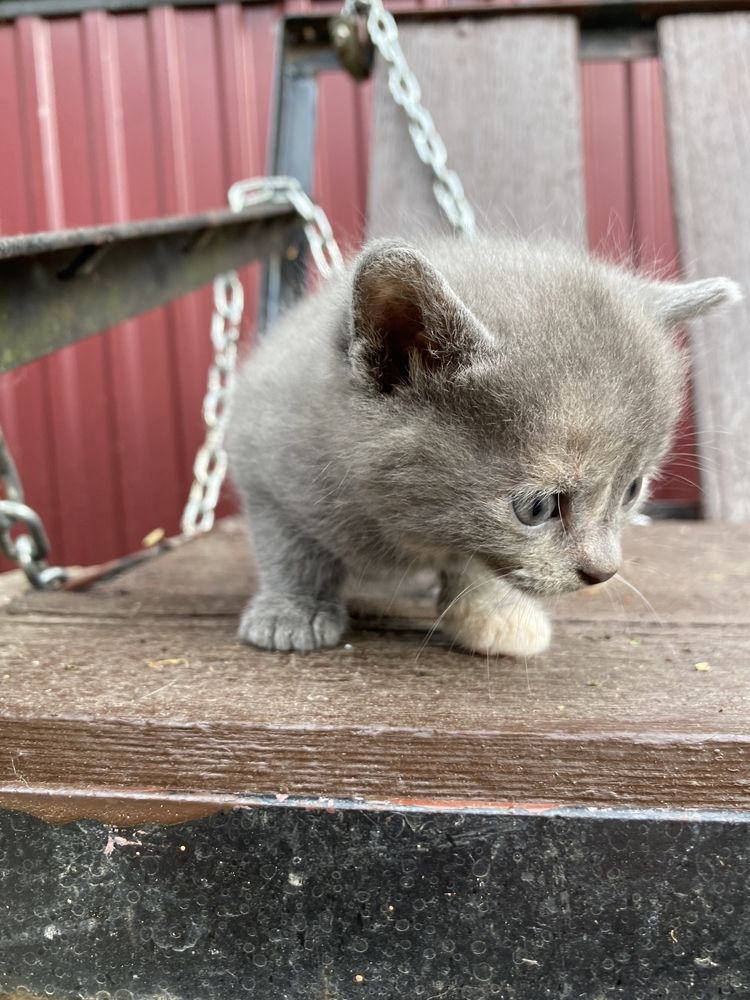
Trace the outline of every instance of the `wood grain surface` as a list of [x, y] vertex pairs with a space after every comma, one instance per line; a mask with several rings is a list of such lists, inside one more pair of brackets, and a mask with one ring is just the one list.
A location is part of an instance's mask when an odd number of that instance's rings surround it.
[[698, 450], [701, 462], [703, 497], [707, 517], [748, 523], [750, 519], [750, 392], [750, 199], [747, 192], [750, 173], [750, 13], [664, 17], [658, 25], [666, 97], [675, 205], [684, 274], [692, 279], [726, 274], [740, 283], [746, 299], [723, 312], [690, 323]]
[[662, 523], [630, 531], [624, 575], [645, 597], [616, 582], [559, 600], [552, 606], [557, 631], [549, 654], [528, 661], [467, 655], [430, 630], [436, 613], [424, 581], [407, 581], [395, 599], [385, 582], [362, 586], [352, 599], [354, 626], [339, 649], [310, 655], [265, 653], [242, 646], [235, 640], [235, 617], [251, 586], [252, 572], [240, 525], [227, 521], [213, 535], [187, 543], [85, 593], [17, 594], [0, 607], [0, 794], [0, 805], [25, 797], [33, 811], [51, 811], [49, 792], [77, 791], [80, 815], [133, 815], [132, 796], [175, 802], [175, 816], [198, 814], [243, 795], [324, 796], [393, 801], [464, 800], [575, 806], [750, 807], [750, 529], [708, 524]]
[[[448, 165], [458, 172], [482, 230], [528, 236], [545, 232], [583, 244], [585, 231], [583, 160], [577, 23], [573, 17], [532, 15], [479, 21], [463, 20], [438, 23], [403, 24], [399, 29], [400, 42], [409, 65], [420, 82], [425, 101], [449, 153]], [[369, 236], [394, 236], [417, 232], [448, 231], [448, 225], [434, 199], [431, 172], [416, 156], [404, 113], [387, 92], [388, 67], [380, 60], [374, 72], [374, 115], [368, 203]]]

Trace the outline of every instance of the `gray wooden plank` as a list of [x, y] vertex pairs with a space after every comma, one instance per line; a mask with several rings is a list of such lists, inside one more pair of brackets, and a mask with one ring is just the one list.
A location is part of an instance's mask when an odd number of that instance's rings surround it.
[[[659, 38], [665, 79], [673, 182], [683, 270], [688, 279], [727, 274], [741, 283], [747, 297], [750, 293], [750, 48], [750, 14], [736, 13], [663, 18], [659, 23]], [[750, 297], [724, 314], [694, 321], [690, 326], [698, 435], [706, 516], [735, 521], [750, 521]]]
[[[555, 619], [574, 621], [609, 621], [617, 629], [625, 629], [629, 623], [685, 623], [726, 624], [747, 622], [750, 599], [750, 527], [704, 522], [656, 522], [647, 526], [634, 526], [625, 534], [623, 576], [637, 591], [618, 580], [553, 600], [549, 607]], [[243, 527], [237, 518], [221, 521], [210, 535], [199, 537], [161, 557], [146, 562], [83, 593], [18, 591], [21, 575], [7, 575], [16, 582], [9, 606], [10, 613], [105, 618], [237, 616], [253, 586], [255, 574]], [[435, 619], [435, 605], [423, 579], [406, 578], [393, 580], [354, 581], [349, 596], [367, 625], [387, 610], [388, 628], [427, 627]]]
[[[255, 651], [236, 642], [234, 615], [249, 577], [234, 522], [85, 593], [14, 598], [0, 613], [0, 791], [64, 789], [108, 797], [120, 791], [228, 796], [250, 794], [364, 797], [395, 800], [551, 801], [571, 805], [646, 805], [670, 807], [750, 807], [750, 572], [745, 555], [749, 528], [664, 523], [637, 531], [628, 572], [654, 604], [621, 603], [612, 586], [574, 596], [557, 608], [556, 636], [549, 654], [527, 661], [467, 655], [427, 631], [435, 611], [417, 589], [407, 590], [379, 629], [353, 629], [339, 648], [304, 656]], [[382, 583], [369, 593], [370, 606], [388, 607]], [[397, 619], [405, 607], [415, 620]]]
[[[341, 647], [303, 655], [259, 651], [236, 642], [234, 623], [225, 619], [112, 620], [19, 618], [5, 622], [6, 637], [0, 652], [0, 709], [5, 719], [58, 717], [163, 722], [167, 725], [228, 723], [304, 730], [350, 728], [375, 736], [382, 727], [427, 732], [489, 732], [502, 727], [518, 732], [673, 731], [696, 737], [705, 731], [750, 733], [750, 623], [712, 627], [645, 623], [619, 631], [608, 622], [559, 622], [556, 639], [548, 654], [527, 660], [469, 655], [441, 638], [427, 640], [421, 632], [362, 631], [349, 633]], [[695, 670], [695, 662], [711, 665], [707, 672]]]
[[[606, 623], [562, 624], [552, 653], [527, 662], [468, 656], [443, 644], [425, 646], [420, 634], [353, 633], [339, 650], [303, 656], [265, 653], [240, 647], [228, 620], [100, 622], [68, 618], [43, 622], [26, 618], [10, 622], [0, 656], [0, 789], [152, 790], [185, 793], [338, 796], [389, 800], [446, 799], [719, 808], [750, 807], [750, 628], [745, 627], [661, 629], [654, 624], [616, 634]], [[697, 672], [694, 664], [710, 658], [711, 671]]]
[[[488, 231], [507, 231], [524, 235], [548, 233], [584, 242], [584, 205], [577, 23], [571, 17], [540, 16], [476, 21], [464, 20], [433, 24], [403, 24], [400, 28], [401, 46], [422, 87], [423, 98], [448, 148], [448, 164], [459, 173], [482, 228]], [[447, 225], [433, 200], [430, 170], [421, 163], [413, 149], [404, 114], [387, 92], [387, 68], [380, 60], [375, 69], [374, 115], [368, 225], [370, 236], [401, 235], [446, 230]]]

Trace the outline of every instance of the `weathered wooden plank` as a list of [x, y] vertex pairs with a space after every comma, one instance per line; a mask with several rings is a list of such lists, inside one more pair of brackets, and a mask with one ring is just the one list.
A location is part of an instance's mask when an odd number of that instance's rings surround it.
[[[663, 18], [658, 25], [666, 92], [674, 190], [683, 269], [689, 279], [726, 273], [736, 279], [750, 296], [750, 199], [747, 194], [750, 165], [750, 13]], [[750, 393], [750, 297], [745, 302], [725, 314], [694, 321], [690, 326], [697, 421], [706, 514], [712, 518], [750, 522]]]
[[256, 795], [377, 800], [393, 804], [435, 802], [528, 804], [541, 802], [549, 807], [621, 806], [672, 809], [750, 809], [750, 739], [736, 732], [682, 733], [656, 728], [644, 734], [629, 722], [614, 732], [504, 731], [495, 719], [492, 731], [455, 732], [335, 727], [328, 729], [285, 729], [276, 723], [259, 728], [239, 723], [144, 723], [138, 720], [72, 720], [58, 717], [43, 720], [3, 719], [0, 741], [3, 759], [0, 775], [0, 807], [5, 793], [16, 795], [28, 786], [28, 791], [55, 790], [66, 799], [71, 790], [96, 791], [113, 799], [106, 821], [121, 825], [130, 812], [116, 801], [123, 790], [150, 792], [165, 800], [176, 794], [201, 793], [221, 797]]
[[[424, 100], [447, 147], [449, 165], [459, 173], [482, 228], [523, 234], [552, 233], [581, 243], [584, 238], [584, 206], [577, 24], [572, 17], [538, 16], [507, 19], [402, 25], [399, 38], [407, 59], [421, 85]], [[432, 196], [432, 175], [413, 150], [403, 110], [395, 105], [387, 90], [387, 67], [381, 62], [376, 65], [373, 139], [368, 211], [370, 236], [409, 235], [448, 228]]]
[[[643, 596], [618, 581], [552, 601], [550, 609], [556, 619], [610, 621], [620, 628], [631, 622], [746, 623], [750, 588], [750, 527], [700, 522], [656, 522], [648, 526], [632, 528], [626, 535], [623, 575]], [[102, 617], [196, 616], [237, 615], [253, 586], [254, 572], [240, 521], [228, 518], [211, 535], [191, 541], [162, 558], [146, 562], [123, 575], [100, 584], [89, 593], [40, 593], [26, 590], [10, 602], [9, 612]], [[392, 581], [358, 583], [350, 598], [366, 625], [388, 608], [389, 627], [433, 623], [436, 611], [425, 577], [401, 580], [395, 588]]]
[[[352, 634], [347, 648], [306, 657], [260, 653], [238, 647], [228, 621], [130, 622], [64, 618], [46, 623], [30, 618], [13, 622], [1, 656], [0, 784], [8, 788], [59, 786], [82, 789], [144, 788], [164, 792], [252, 793], [397, 799], [434, 798], [709, 807], [750, 806], [750, 689], [750, 630], [744, 628], [660, 630], [654, 626], [612, 635], [611, 625], [562, 625], [553, 654], [527, 663], [471, 657], [443, 646], [423, 648], [422, 635]], [[707, 674], [694, 669], [698, 662], [711, 664]]]
[[[426, 633], [436, 612], [422, 580], [409, 585], [390, 609], [383, 582], [372, 587], [359, 625], [339, 649], [306, 656], [264, 653], [236, 643], [234, 614], [245, 597], [252, 573], [238, 537], [240, 526], [235, 522], [84, 593], [17, 596], [0, 613], [0, 784], [7, 791], [75, 789], [117, 799], [118, 790], [230, 797], [249, 794], [509, 801], [721, 807], [750, 805], [750, 569], [745, 556], [750, 528], [660, 523], [631, 532], [628, 574], [656, 607], [654, 611], [625, 589], [620, 602], [612, 586], [558, 602], [556, 639], [549, 654], [527, 662], [471, 656]], [[379, 631], [371, 631], [378, 611], [387, 609]]]
[[[231, 620], [138, 621], [76, 619], [68, 616], [58, 619], [22, 618], [8, 624], [0, 657], [2, 709], [5, 715], [28, 719], [62, 716], [182, 724], [235, 722], [241, 725], [364, 730], [395, 729], [485, 732], [499, 725], [518, 731], [615, 732], [622, 727], [665, 729], [698, 735], [708, 729], [730, 733], [750, 715], [748, 626], [699, 627], [644, 625], [619, 632], [609, 623], [559, 623], [556, 646], [547, 655], [525, 661], [468, 655], [435, 638], [427, 645], [422, 633], [350, 633], [347, 644], [333, 650], [302, 655], [262, 652], [237, 644]], [[711, 672], [695, 671], [694, 662], [711, 662]]]
[[[201, 793], [177, 793], [140, 789], [78, 788], [61, 786], [33, 787], [23, 785], [14, 787], [0, 787], [0, 816], [6, 811], [23, 812], [54, 824], [62, 824], [86, 820], [105, 823], [112, 827], [138, 827], [147, 823], [163, 825], [180, 823], [242, 808], [249, 808], [265, 800], [255, 796]], [[272, 804], [280, 801], [274, 798]], [[6, 999], [0, 993], [0, 1000]]]

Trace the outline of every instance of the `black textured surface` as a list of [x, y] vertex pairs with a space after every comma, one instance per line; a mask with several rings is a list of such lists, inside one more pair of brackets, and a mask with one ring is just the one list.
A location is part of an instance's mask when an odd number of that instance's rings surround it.
[[493, 997], [539, 1000], [546, 997], [605, 998], [677, 997], [701, 1000], [750, 994], [749, 824], [740, 817], [698, 821], [647, 816], [563, 815], [314, 809], [286, 806], [250, 808], [176, 826], [124, 831], [85, 821], [56, 827], [21, 813], [0, 813], [0, 992], [108, 1000], [151, 997], [217, 1000], [246, 995], [256, 1000], [443, 997], [476, 1000]]

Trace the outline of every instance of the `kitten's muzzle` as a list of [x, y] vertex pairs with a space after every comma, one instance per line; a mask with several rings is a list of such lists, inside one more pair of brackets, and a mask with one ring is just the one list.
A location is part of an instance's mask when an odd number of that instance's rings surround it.
[[589, 529], [580, 539], [573, 563], [577, 577], [583, 585], [597, 585], [609, 580], [618, 572], [622, 559], [619, 534], [605, 525], [597, 529]]

